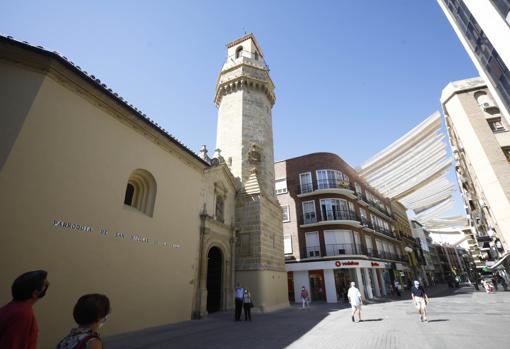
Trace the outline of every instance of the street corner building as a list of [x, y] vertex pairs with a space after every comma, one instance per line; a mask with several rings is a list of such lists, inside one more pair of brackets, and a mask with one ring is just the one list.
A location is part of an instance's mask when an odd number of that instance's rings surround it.
[[300, 290], [303, 285], [310, 290], [311, 299], [330, 303], [347, 302], [347, 292], [351, 281], [355, 281], [364, 299], [385, 296], [393, 292], [395, 281], [405, 285], [413, 276], [409, 264], [410, 258], [404, 250], [406, 239], [414, 243], [405, 211], [402, 225], [399, 218], [395, 218], [391, 206], [398, 207], [369, 185], [351, 166], [334, 153], [314, 153], [275, 163], [276, 180], [275, 185], [277, 196], [283, 211], [285, 253], [288, 276], [288, 291], [290, 301], [300, 302]]
[[270, 311], [288, 306], [281, 213], [274, 191], [273, 147], [271, 109], [275, 101], [274, 88], [259, 45], [251, 33], [227, 45], [227, 59], [218, 79], [215, 101], [218, 111], [217, 150], [210, 158], [205, 147], [196, 155], [93, 75], [58, 53], [4, 36], [0, 37], [0, 197], [2, 243], [0, 249], [0, 301], [4, 304], [10, 300], [9, 285], [20, 273], [36, 269], [48, 270], [51, 287], [46, 298], [35, 307], [40, 327], [40, 347], [49, 348], [73, 326], [72, 309], [77, 299], [85, 293], [104, 293], [111, 299], [113, 312], [104, 334], [109, 335], [201, 317], [212, 312], [230, 310], [233, 306], [233, 291], [236, 281], [253, 291], [258, 311]]

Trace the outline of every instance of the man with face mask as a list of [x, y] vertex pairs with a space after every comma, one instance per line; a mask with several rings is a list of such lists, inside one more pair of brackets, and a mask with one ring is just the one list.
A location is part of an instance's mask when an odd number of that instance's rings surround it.
[[13, 300], [0, 309], [0, 348], [5, 349], [34, 349], [37, 347], [38, 325], [32, 308], [35, 303], [44, 296], [49, 286], [47, 278], [47, 271], [39, 270], [25, 273], [19, 276], [12, 285], [11, 289]]
[[420, 317], [420, 322], [428, 322], [427, 317], [427, 310], [426, 308], [429, 301], [428, 297], [424, 289], [417, 280], [414, 281], [414, 285], [411, 289], [412, 298], [417, 310]]

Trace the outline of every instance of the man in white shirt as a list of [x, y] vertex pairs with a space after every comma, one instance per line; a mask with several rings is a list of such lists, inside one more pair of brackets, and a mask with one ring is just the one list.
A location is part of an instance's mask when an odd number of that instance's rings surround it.
[[351, 286], [348, 291], [347, 295], [352, 308], [352, 314], [351, 316], [352, 322], [355, 322], [355, 313], [358, 312], [358, 316], [359, 320], [358, 322], [362, 322], [361, 315], [361, 311], [362, 299], [360, 291], [355, 286], [355, 282], [351, 282]]

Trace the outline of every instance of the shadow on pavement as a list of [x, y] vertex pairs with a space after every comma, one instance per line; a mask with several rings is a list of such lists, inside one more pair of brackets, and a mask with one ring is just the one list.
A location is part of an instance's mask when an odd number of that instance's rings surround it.
[[448, 319], [435, 319], [427, 321], [430, 323], [435, 322], [445, 322], [450, 320]]
[[376, 319], [365, 319], [361, 321], [364, 322], [368, 322], [377, 321], [381, 321], [384, 319], [382, 318], [378, 318]]
[[[234, 312], [227, 312], [215, 313], [202, 320], [193, 320], [141, 330], [104, 338], [105, 347], [112, 349], [125, 349], [190, 348], [224, 349], [235, 348], [241, 348], [245, 349], [256, 348], [283, 348], [289, 345], [307, 333], [331, 313], [348, 307], [340, 305], [317, 304], [309, 310], [302, 310], [294, 305], [286, 309], [270, 313], [252, 313], [252, 321], [234, 321]], [[350, 321], [350, 311], [346, 316], [346, 321]], [[364, 321], [380, 321], [378, 319]]]

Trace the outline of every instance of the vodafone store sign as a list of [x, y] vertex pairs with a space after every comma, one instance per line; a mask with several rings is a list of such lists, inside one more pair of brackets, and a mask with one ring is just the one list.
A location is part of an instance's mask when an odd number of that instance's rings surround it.
[[359, 266], [359, 262], [357, 261], [336, 261], [335, 264], [336, 267], [355, 267]]

